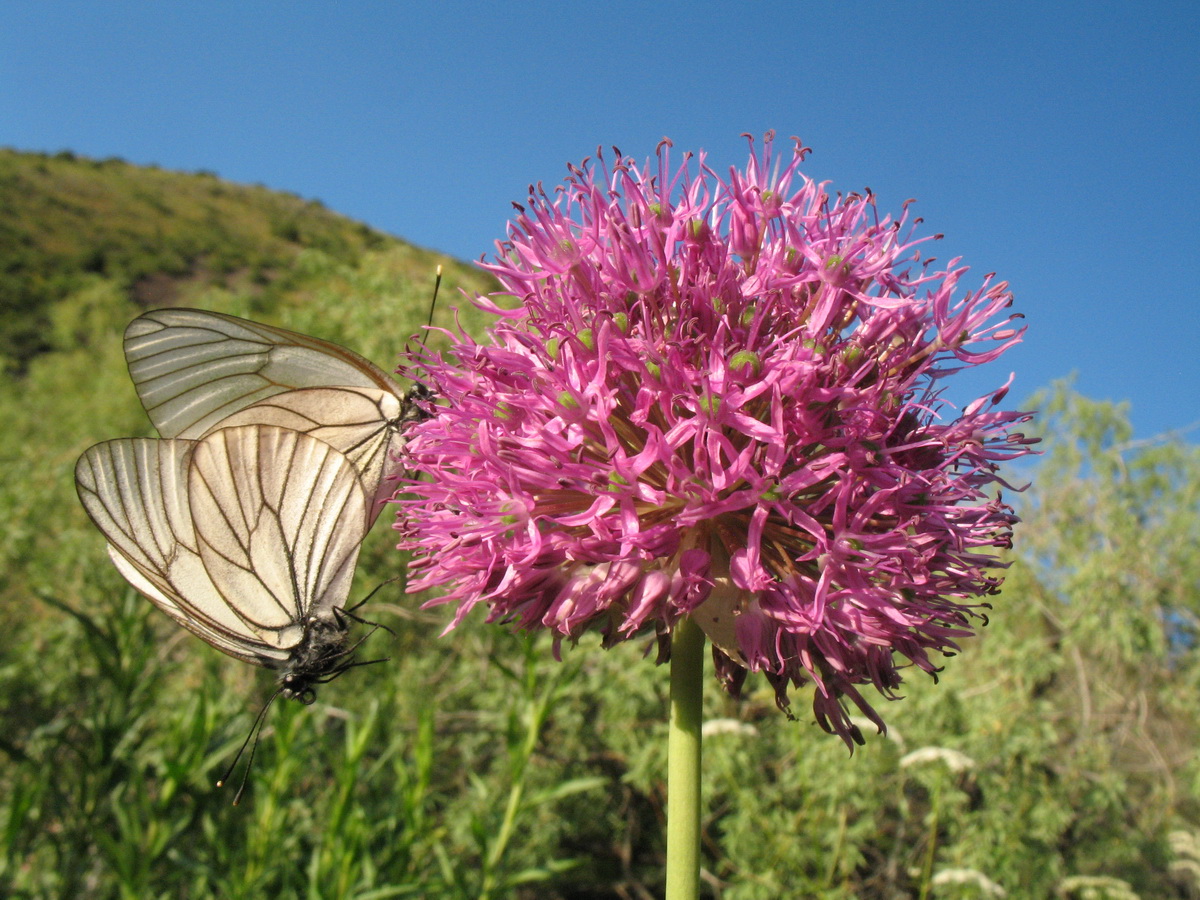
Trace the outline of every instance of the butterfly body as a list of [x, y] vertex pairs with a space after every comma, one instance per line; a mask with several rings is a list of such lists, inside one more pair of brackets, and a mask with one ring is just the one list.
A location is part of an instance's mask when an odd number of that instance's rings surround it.
[[348, 643], [345, 620], [332, 620], [313, 616], [304, 623], [303, 638], [293, 649], [280, 676], [280, 694], [286, 699], [294, 699], [309, 706], [315, 699], [314, 684], [326, 682], [350, 666], [349, 657], [352, 650]]

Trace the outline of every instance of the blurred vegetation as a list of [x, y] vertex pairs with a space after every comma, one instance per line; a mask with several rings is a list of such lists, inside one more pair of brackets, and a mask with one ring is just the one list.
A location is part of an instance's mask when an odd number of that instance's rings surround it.
[[[633, 643], [605, 652], [587, 639], [555, 663], [548, 645], [474, 620], [443, 638], [446, 610], [421, 611], [398, 583], [384, 586], [367, 608], [397, 635], [372, 635], [365, 657], [389, 657], [326, 686], [314, 707], [278, 703], [270, 712], [242, 805], [230, 807], [233, 791], [215, 787], [271, 688], [270, 674], [238, 663], [193, 639], [124, 585], [75, 498], [71, 475], [76, 456], [99, 439], [151, 433], [124, 371], [119, 335], [140, 308], [138, 284], [171, 282], [165, 301], [252, 316], [346, 344], [390, 369], [425, 317], [434, 264], [448, 263], [441, 323], [457, 289], [488, 290], [480, 274], [282, 194], [117, 163], [8, 153], [0, 157], [5, 203], [0, 209], [4, 281], [9, 373], [0, 386], [0, 517], [0, 896], [19, 898], [481, 898], [650, 898], [662, 892], [666, 674]], [[722, 900], [770, 898], [1200, 897], [1200, 771], [1197, 767], [1200, 587], [1200, 452], [1181, 440], [1133, 443], [1123, 409], [1082, 399], [1061, 385], [1040, 399], [1048, 442], [1035, 488], [1023, 495], [1015, 563], [990, 625], [934, 683], [915, 675], [904, 700], [882, 709], [892, 728], [849, 757], [840, 741], [776, 711], [771, 690], [752, 677], [740, 702], [706, 686], [705, 891]], [[404, 571], [384, 525], [368, 535], [352, 597]]]

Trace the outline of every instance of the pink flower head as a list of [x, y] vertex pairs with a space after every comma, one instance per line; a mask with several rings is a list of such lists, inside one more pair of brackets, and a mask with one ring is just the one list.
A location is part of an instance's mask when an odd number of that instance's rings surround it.
[[509, 311], [481, 297], [476, 302], [497, 316], [486, 344], [453, 334], [449, 356], [421, 362], [445, 405], [410, 431], [405, 465], [425, 477], [406, 485], [400, 504], [401, 548], [413, 553], [411, 590], [444, 587], [439, 603], [458, 603], [455, 625], [480, 602], [499, 621], [573, 640], [595, 628], [608, 645], [653, 631], [664, 641], [680, 617], [693, 615], [712, 641], [719, 675], [734, 690], [750, 670], [765, 673], [786, 710], [789, 686], [813, 682], [816, 721], [845, 740], [863, 740], [846, 709], [847, 699], [882, 729], [883, 722], [857, 688], [870, 683], [891, 699], [908, 662], [936, 674], [930, 655], [955, 650], [998, 587], [996, 549], [1010, 546], [1013, 511], [991, 492], [1000, 462], [1029, 453], [1030, 440], [1008, 429], [1030, 414], [995, 409], [1008, 385], [947, 421], [938, 382], [956, 370], [994, 360], [1023, 335], [1006, 312], [1012, 297], [1003, 281], [955, 295], [966, 268], [953, 261], [942, 271], [922, 260], [906, 206], [898, 221], [879, 217], [871, 194], [833, 197], [798, 171], [807, 151], [797, 143], [789, 161], [773, 160], [770, 134], [761, 151], [724, 181], [698, 156], [673, 169], [667, 141], [644, 169], [625, 158], [585, 163], [550, 197], [538, 186], [519, 210], [496, 261], [485, 265], [521, 305]]

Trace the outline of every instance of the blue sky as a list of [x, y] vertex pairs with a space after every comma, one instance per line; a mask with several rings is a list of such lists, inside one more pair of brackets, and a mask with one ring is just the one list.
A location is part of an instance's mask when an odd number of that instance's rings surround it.
[[1200, 422], [1200, 230], [1195, 222], [1200, 200], [1200, 7], [1192, 3], [650, 2], [563, 3], [235, 2], [57, 2], [6, 3], [0, 42], [0, 145], [120, 158], [290, 190], [422, 246], [470, 259], [489, 253], [530, 182], [559, 183], [567, 164], [610, 144], [641, 160], [667, 135], [679, 150], [704, 148], [720, 171], [746, 161], [741, 132], [799, 135], [814, 151], [804, 171], [844, 192], [870, 186], [887, 212], [913, 196], [930, 232], [945, 233], [938, 257], [962, 256], [976, 277], [992, 271], [1011, 282], [1030, 329], [1024, 344], [959, 388], [976, 395], [1017, 372], [1014, 399], [1074, 371], [1080, 391], [1097, 399], [1130, 400], [1135, 428], [1142, 438]]

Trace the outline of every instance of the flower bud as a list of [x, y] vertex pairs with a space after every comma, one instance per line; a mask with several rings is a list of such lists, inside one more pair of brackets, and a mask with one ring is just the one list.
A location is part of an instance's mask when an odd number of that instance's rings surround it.
[[758, 376], [761, 370], [761, 359], [756, 352], [748, 350], [743, 350], [735, 353], [730, 360], [729, 368], [740, 375], [752, 377]]

